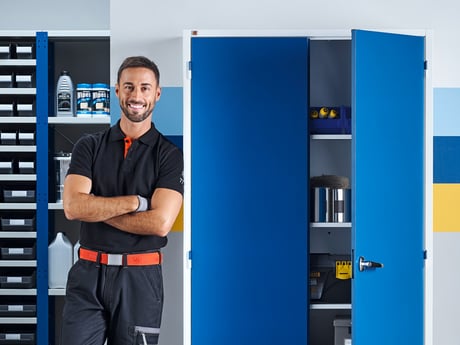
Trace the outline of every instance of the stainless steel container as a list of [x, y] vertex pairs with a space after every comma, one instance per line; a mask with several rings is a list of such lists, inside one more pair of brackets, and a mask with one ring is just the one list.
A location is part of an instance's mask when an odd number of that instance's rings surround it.
[[64, 187], [64, 182], [70, 162], [71, 158], [71, 153], [59, 153], [54, 156], [55, 171], [56, 193], [56, 202], [62, 202], [63, 191]]
[[317, 187], [312, 189], [311, 212], [311, 222], [333, 222], [333, 192], [331, 188], [323, 187]]
[[343, 223], [344, 222], [351, 222], [351, 189], [332, 189], [332, 196], [333, 200], [332, 204], [333, 222]]

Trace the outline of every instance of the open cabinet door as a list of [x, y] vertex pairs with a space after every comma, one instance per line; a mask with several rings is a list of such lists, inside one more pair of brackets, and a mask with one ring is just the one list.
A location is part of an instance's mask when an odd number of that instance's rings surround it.
[[193, 345], [237, 345], [274, 344], [305, 345], [307, 341], [308, 290], [307, 267], [308, 240], [307, 235], [308, 216], [307, 193], [308, 166], [307, 95], [307, 62], [308, 40], [304, 38], [279, 38], [229, 37], [225, 38], [193, 37], [191, 44], [191, 145], [191, 337]]
[[424, 121], [424, 38], [420, 37], [363, 31], [352, 31], [352, 70], [353, 90], [352, 111], [353, 159], [352, 166], [353, 200], [352, 215], [354, 262], [354, 276], [352, 288], [352, 319], [353, 345], [419, 345], [423, 344], [424, 300], [423, 288], [424, 282]]

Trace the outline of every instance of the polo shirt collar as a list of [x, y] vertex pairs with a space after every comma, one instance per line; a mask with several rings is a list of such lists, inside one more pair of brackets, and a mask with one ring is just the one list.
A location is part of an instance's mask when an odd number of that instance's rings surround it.
[[[156, 142], [159, 135], [158, 131], [155, 127], [154, 123], [152, 121], [151, 126], [151, 127], [145, 134], [141, 136], [138, 140], [147, 145], [153, 146]], [[110, 141], [123, 141], [125, 137], [125, 135], [122, 131], [120, 125], [120, 120], [118, 120], [116, 124], [110, 130]]]

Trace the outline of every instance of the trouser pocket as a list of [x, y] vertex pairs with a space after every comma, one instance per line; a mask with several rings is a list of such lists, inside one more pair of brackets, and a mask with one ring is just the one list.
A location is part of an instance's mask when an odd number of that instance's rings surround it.
[[158, 328], [139, 326], [134, 326], [133, 328], [132, 326], [133, 341], [133, 345], [157, 345], [160, 331], [160, 329]]

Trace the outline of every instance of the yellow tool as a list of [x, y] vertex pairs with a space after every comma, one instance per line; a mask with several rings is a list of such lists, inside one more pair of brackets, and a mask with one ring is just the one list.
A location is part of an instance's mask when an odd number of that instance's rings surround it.
[[344, 280], [353, 278], [352, 277], [352, 265], [351, 261], [336, 261], [336, 278], [339, 279]]
[[329, 118], [334, 118], [338, 117], [338, 113], [339, 114], [337, 110], [335, 109], [331, 109], [329, 113]]
[[322, 107], [319, 112], [319, 116], [320, 118], [324, 118], [328, 116], [329, 114], [329, 108], [325, 107]]
[[310, 117], [313, 119], [317, 119], [319, 116], [319, 114], [317, 110], [315, 109], [314, 109], [310, 111]]

